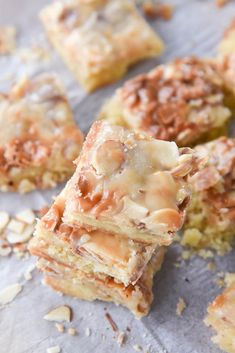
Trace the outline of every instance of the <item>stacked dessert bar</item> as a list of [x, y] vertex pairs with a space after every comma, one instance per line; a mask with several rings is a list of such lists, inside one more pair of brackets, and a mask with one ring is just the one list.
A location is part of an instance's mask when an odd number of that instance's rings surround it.
[[175, 232], [182, 226], [189, 197], [185, 179], [193, 168], [194, 158], [190, 149], [184, 148], [179, 150], [174, 142], [156, 140], [145, 134], [131, 131], [118, 126], [113, 126], [104, 121], [97, 121], [93, 125], [86, 139], [80, 156], [76, 161], [76, 171], [48, 212], [37, 224], [35, 236], [30, 245], [30, 251], [39, 258], [38, 267], [45, 273], [44, 282], [56, 290], [82, 299], [91, 300], [99, 299], [124, 305], [139, 317], [147, 314], [153, 298], [152, 290], [153, 276], [160, 269], [164, 254], [164, 248], [171, 243]]

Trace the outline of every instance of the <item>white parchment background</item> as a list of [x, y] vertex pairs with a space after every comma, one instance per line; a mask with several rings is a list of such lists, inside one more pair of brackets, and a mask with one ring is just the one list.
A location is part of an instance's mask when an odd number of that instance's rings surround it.
[[[205, 327], [202, 321], [205, 315], [207, 304], [221, 291], [214, 283], [215, 273], [208, 271], [206, 262], [201, 259], [194, 259], [186, 263], [180, 269], [174, 266], [179, 251], [175, 245], [169, 249], [161, 272], [156, 276], [154, 288], [155, 300], [150, 315], [138, 322], [126, 309], [102, 302], [88, 303], [66, 297], [62, 297], [40, 284], [41, 274], [34, 273], [33, 280], [25, 283], [22, 293], [10, 304], [0, 310], [0, 353], [45, 353], [48, 346], [59, 344], [63, 353], [122, 352], [134, 352], [133, 345], [138, 344], [142, 346], [144, 353], [151, 346], [148, 352], [161, 353], [216, 353], [221, 352], [210, 342], [211, 330]], [[152, 24], [166, 42], [166, 53], [159, 59], [150, 60], [133, 67], [125, 79], [152, 68], [157, 64], [176, 57], [194, 54], [202, 56], [209, 56], [215, 54], [217, 44], [224, 29], [235, 14], [235, 4], [233, 0], [224, 9], [217, 9], [214, 4], [214, 0], [174, 0], [168, 1], [176, 6], [173, 18], [170, 22], [153, 21]], [[124, 80], [87, 96], [75, 81], [58, 56], [54, 53], [50, 62], [41, 64], [39, 69], [37, 65], [24, 66], [17, 58], [0, 58], [1, 89], [6, 89], [7, 85], [2, 78], [9, 76], [17, 77], [23, 73], [54, 69], [62, 79], [66, 87], [78, 123], [83, 131], [87, 131], [102, 103]], [[0, 24], [15, 24], [19, 31], [18, 42], [20, 46], [28, 45], [35, 37], [45, 42], [42, 28], [37, 18], [38, 11], [48, 1], [44, 0], [0, 0]], [[0, 209], [12, 212], [28, 207], [37, 209], [49, 202], [59, 189], [48, 192], [34, 193], [24, 196], [0, 193]], [[74, 317], [71, 325], [78, 330], [78, 335], [74, 337], [58, 333], [53, 324], [44, 320], [43, 316], [50, 308], [65, 303], [73, 307]], [[0, 289], [17, 281], [24, 283], [23, 274], [33, 260], [21, 261], [13, 257], [9, 259], [0, 259]], [[126, 345], [122, 348], [118, 347], [115, 336], [106, 319], [104, 307], [108, 310], [117, 324], [120, 330], [125, 330], [128, 325], [131, 329]], [[218, 271], [235, 271], [235, 259], [234, 252], [225, 257], [216, 259]], [[175, 313], [176, 305], [179, 297], [183, 297], [187, 303], [187, 307], [182, 317], [177, 317]], [[88, 326], [91, 330], [91, 337], [85, 337], [85, 330]]]

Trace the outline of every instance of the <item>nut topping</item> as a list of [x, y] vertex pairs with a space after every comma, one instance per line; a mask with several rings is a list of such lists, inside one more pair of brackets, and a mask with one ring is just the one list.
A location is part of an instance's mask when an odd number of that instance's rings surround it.
[[0, 291], [0, 305], [4, 305], [9, 303], [13, 301], [16, 296], [22, 291], [23, 287], [18, 283], [14, 284], [13, 284], [5, 288]]
[[52, 321], [62, 322], [65, 321], [69, 322], [71, 321], [71, 317], [72, 313], [71, 308], [67, 306], [61, 306], [54, 309], [47, 313], [44, 317], [45, 320]]
[[125, 160], [124, 149], [122, 144], [118, 141], [111, 140], [107, 140], [99, 146], [96, 152], [95, 156], [95, 160], [93, 161], [93, 165], [96, 170], [98, 174], [105, 175], [110, 175], [118, 170], [124, 162]]

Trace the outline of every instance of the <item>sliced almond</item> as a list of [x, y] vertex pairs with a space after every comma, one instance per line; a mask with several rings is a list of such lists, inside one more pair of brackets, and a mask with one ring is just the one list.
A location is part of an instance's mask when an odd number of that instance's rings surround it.
[[91, 329], [87, 327], [85, 330], [85, 334], [88, 338], [91, 334]]
[[70, 322], [71, 320], [71, 308], [67, 306], [60, 306], [56, 308], [47, 313], [44, 317], [45, 320], [52, 321], [62, 322], [65, 321]]
[[14, 219], [10, 219], [12, 220], [8, 223], [7, 228], [8, 230], [13, 232], [16, 233], [21, 234], [23, 231], [25, 227], [25, 224], [22, 222], [18, 221]]
[[28, 225], [21, 234], [17, 233], [12, 231], [13, 232], [8, 232], [6, 237], [8, 241], [10, 244], [23, 243], [28, 241], [31, 237], [34, 231], [34, 225]]
[[12, 251], [11, 247], [0, 247], [0, 256], [8, 256], [11, 252]]
[[60, 347], [58, 346], [53, 346], [48, 348], [47, 349], [47, 353], [60, 353], [61, 351]]
[[59, 323], [56, 323], [55, 326], [58, 331], [58, 332], [63, 333], [65, 329], [63, 324]]
[[122, 144], [118, 141], [112, 140], [107, 140], [97, 148], [96, 154], [93, 159], [92, 163], [98, 174], [110, 175], [118, 170], [125, 160], [125, 156]]
[[15, 283], [17, 284], [13, 284], [7, 287], [6, 287], [0, 291], [0, 305], [4, 305], [13, 301], [16, 296], [20, 293], [23, 288], [19, 283]]
[[20, 212], [16, 214], [16, 218], [20, 221], [24, 222], [28, 224], [33, 224], [35, 221], [35, 215], [32, 210], [28, 209], [25, 210]]
[[34, 266], [36, 265], [32, 265], [25, 271], [24, 276], [24, 278], [28, 281], [32, 279], [32, 273], [36, 267]]
[[75, 336], [76, 334], [76, 329], [71, 327], [69, 329], [68, 327], [67, 333], [71, 336]]
[[0, 212], [0, 231], [2, 231], [7, 225], [10, 219], [9, 214], [5, 212]]
[[134, 220], [140, 220], [147, 216], [148, 212], [148, 209], [138, 204], [130, 199], [129, 197], [125, 196], [123, 199], [124, 203], [123, 208], [123, 213], [124, 213]]

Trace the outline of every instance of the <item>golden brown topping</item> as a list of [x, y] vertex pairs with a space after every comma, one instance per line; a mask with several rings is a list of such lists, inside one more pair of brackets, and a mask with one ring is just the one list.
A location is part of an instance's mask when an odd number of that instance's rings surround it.
[[[210, 127], [219, 126], [222, 122], [218, 119], [227, 120], [230, 115], [229, 109], [223, 107], [223, 81], [209, 62], [192, 57], [191, 58], [179, 59], [170, 64], [158, 67], [148, 74], [139, 76], [131, 80], [126, 82], [119, 92], [121, 99], [124, 103], [124, 108], [128, 112], [124, 118], [129, 125], [146, 131], [156, 138], [164, 139], [169, 141], [173, 140], [180, 144], [185, 144], [190, 143], [204, 133], [208, 131]], [[217, 117], [215, 108], [223, 109], [220, 112], [220, 118]]]
[[36, 141], [30, 140], [22, 141], [18, 139], [15, 139], [5, 146], [5, 148], [2, 153], [3, 160], [1, 165], [0, 163], [0, 167], [6, 169], [10, 168], [14, 166], [18, 167], [22, 167], [30, 165], [33, 166], [40, 166], [47, 157], [49, 156], [50, 152], [49, 147], [45, 145], [39, 140], [34, 140]]

